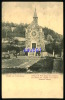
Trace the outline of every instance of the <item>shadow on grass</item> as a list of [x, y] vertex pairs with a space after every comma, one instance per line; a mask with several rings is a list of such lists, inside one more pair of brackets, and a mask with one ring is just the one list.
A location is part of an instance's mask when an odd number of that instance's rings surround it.
[[29, 67], [30, 70], [40, 72], [52, 72], [53, 68], [53, 58], [45, 58], [47, 59], [42, 58], [41, 60]]
[[[45, 58], [41, 58], [38, 62], [29, 67], [28, 70], [26, 68], [2, 68], [2, 72], [4, 75], [5, 73], [52, 73], [53, 71], [61, 73], [64, 71], [62, 70], [63, 68], [62, 68], [62, 60], [61, 59], [56, 59], [52, 57], [45, 57]], [[30, 70], [29, 72], [28, 70]], [[54, 60], [55, 59], [55, 60]], [[55, 61], [56, 60], [56, 61]]]
[[8, 73], [24, 73], [25, 72], [26, 74], [27, 70], [23, 68], [2, 68], [2, 72], [3, 74]]

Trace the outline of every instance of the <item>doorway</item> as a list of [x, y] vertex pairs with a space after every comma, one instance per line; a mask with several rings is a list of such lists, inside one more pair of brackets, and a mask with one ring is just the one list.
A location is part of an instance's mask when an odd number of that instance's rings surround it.
[[36, 43], [32, 43], [32, 49], [35, 48], [36, 48]]

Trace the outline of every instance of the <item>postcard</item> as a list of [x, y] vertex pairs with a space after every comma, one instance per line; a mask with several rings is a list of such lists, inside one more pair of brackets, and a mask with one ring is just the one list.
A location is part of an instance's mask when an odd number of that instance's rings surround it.
[[2, 2], [2, 98], [63, 98], [63, 54], [63, 10], [63, 2], [8, 2], [4, 1], [6, 2]]

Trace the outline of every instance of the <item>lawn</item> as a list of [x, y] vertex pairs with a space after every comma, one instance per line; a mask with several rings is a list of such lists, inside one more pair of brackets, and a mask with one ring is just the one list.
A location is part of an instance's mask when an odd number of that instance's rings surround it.
[[[20, 66], [18, 65], [25, 63], [23, 62], [28, 62], [28, 59], [18, 59], [15, 58], [11, 59], [9, 61], [9, 59], [2, 62], [2, 73], [12, 73], [16, 72], [14, 73], [19, 72], [26, 72], [26, 68], [21, 68], [23, 69], [19, 68], [16, 68], [16, 66]], [[15, 67], [15, 68], [14, 69], [14, 67]]]
[[18, 58], [5, 59], [2, 60], [2, 72], [5, 73], [10, 73], [8, 72], [12, 73], [16, 72], [14, 73], [19, 72], [26, 72], [27, 70], [27, 66], [29, 66], [36, 62], [36, 61], [40, 59], [41, 58], [36, 58], [34, 59], [33, 57], [21, 56], [16, 57]]
[[2, 67], [7, 68], [5, 67], [13, 68], [13, 66], [19, 66], [20, 64], [24, 64], [23, 63], [28, 61], [28, 59], [20, 59], [15, 58], [11, 59], [9, 61], [9, 59], [5, 61], [2, 62]]
[[53, 58], [49, 58], [43, 59], [44, 58], [40, 59], [41, 60], [29, 67], [31, 68], [28, 69], [38, 72], [52, 72], [53, 68]]
[[[8, 59], [4, 60], [2, 60], [2, 73], [14, 73], [27, 72], [29, 70], [31, 70], [34, 74], [34, 72], [38, 73], [36, 72], [49, 72], [47, 73], [51, 72], [52, 74], [53, 69], [58, 72], [62, 72], [63, 71], [62, 68], [62, 60], [60, 59], [56, 59], [52, 57], [37, 58], [34, 59], [34, 57], [30, 58], [31, 57], [26, 57], [22, 56], [24, 57], [15, 58], [8, 60], [10, 59], [6, 60]], [[28, 69], [27, 67], [28, 65]]]
[[37, 71], [35, 72], [49, 72], [47, 73], [52, 72], [55, 71], [53, 72], [58, 72], [62, 73], [63, 71], [63, 60], [60, 58], [56, 58], [58, 59], [51, 57], [45, 57], [47, 58], [42, 58], [36, 63], [29, 67], [29, 69], [33, 71], [33, 72]]

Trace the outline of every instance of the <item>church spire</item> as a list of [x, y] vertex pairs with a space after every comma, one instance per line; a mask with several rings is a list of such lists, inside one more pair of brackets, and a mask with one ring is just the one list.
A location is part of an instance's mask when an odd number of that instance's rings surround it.
[[35, 9], [33, 18], [36, 18], [37, 16], [36, 7]]
[[38, 19], [37, 15], [36, 8], [35, 9], [33, 19], [34, 22], [37, 23], [38, 23]]

